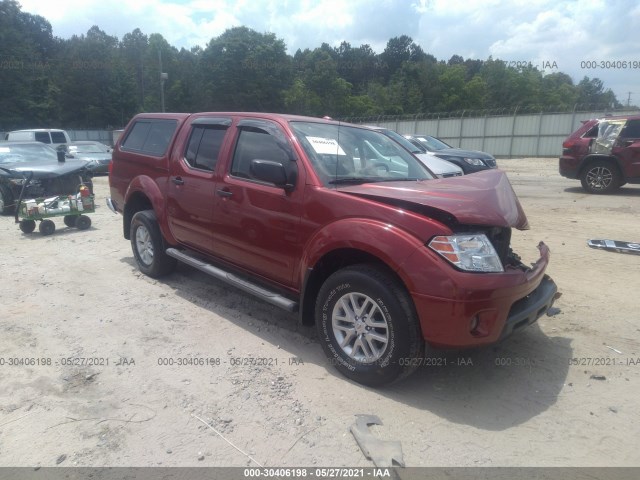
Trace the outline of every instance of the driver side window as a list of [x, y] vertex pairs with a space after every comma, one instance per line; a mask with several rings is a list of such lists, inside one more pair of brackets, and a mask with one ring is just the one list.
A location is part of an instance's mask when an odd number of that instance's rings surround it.
[[258, 159], [271, 161], [280, 163], [284, 166], [287, 173], [291, 173], [295, 166], [295, 162], [290, 159], [287, 153], [271, 134], [266, 131], [256, 127], [251, 126], [241, 127], [239, 134], [232, 162], [230, 174], [235, 177], [244, 178], [250, 180], [259, 181], [254, 176], [251, 169], [251, 165], [252, 161]]

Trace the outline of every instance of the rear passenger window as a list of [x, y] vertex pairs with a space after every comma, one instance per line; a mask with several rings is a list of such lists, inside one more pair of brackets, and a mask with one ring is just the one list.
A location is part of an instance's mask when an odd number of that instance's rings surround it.
[[597, 122], [596, 124], [583, 135], [583, 138], [597, 138], [598, 134], [598, 130], [599, 126]]
[[151, 119], [142, 119], [137, 121], [123, 142], [122, 148], [126, 150], [139, 152], [145, 154], [155, 156], [164, 156], [177, 125], [177, 120]]
[[192, 131], [185, 155], [185, 160], [191, 167], [211, 171], [215, 170], [215, 166], [217, 162], [219, 153], [227, 128], [226, 126], [218, 125], [213, 126], [195, 126]]
[[51, 140], [48, 132], [35, 132], [35, 141], [41, 142], [43, 143], [50, 144]]
[[63, 132], [49, 132], [51, 133], [51, 137], [52, 143], [60, 144], [67, 143], [67, 140]]

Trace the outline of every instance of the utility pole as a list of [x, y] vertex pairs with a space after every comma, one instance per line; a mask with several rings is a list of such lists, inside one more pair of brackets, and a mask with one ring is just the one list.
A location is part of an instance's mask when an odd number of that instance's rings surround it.
[[627, 107], [630, 107], [630, 98], [633, 92], [628, 92]]
[[164, 87], [164, 83], [168, 78], [168, 74], [163, 72], [162, 64], [161, 51], [159, 47], [158, 52], [160, 72], [160, 83], [161, 105], [161, 110], [164, 114], [165, 110]]
[[142, 108], [144, 112], [144, 102], [145, 98], [144, 89], [144, 62], [143, 58], [142, 49], [139, 49], [140, 59], [140, 82], [141, 92], [140, 103], [142, 107]]

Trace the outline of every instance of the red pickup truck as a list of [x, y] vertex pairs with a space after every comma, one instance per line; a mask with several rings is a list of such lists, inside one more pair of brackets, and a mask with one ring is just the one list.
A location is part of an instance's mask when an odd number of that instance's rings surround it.
[[421, 364], [425, 346], [463, 348], [494, 343], [545, 314], [557, 295], [556, 284], [545, 274], [550, 252], [542, 242], [538, 246], [541, 257], [531, 266], [524, 265], [510, 247], [512, 228], [528, 229], [527, 220], [504, 172], [495, 169], [450, 179], [438, 179], [414, 157], [389, 138], [369, 128], [323, 119], [276, 114], [218, 112], [190, 114], [141, 114], [132, 119], [114, 149], [110, 173], [110, 209], [123, 215], [123, 231], [142, 273], [155, 277], [171, 272], [178, 259], [283, 309], [298, 313], [299, 322], [317, 325], [318, 338], [330, 362], [344, 375], [360, 383], [377, 386], [402, 378]]

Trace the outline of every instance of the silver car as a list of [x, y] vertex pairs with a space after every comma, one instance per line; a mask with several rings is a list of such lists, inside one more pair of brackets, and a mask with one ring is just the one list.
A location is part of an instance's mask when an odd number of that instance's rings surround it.
[[401, 135], [392, 130], [376, 126], [370, 126], [368, 127], [385, 135], [393, 140], [416, 157], [430, 170], [439, 178], [445, 178], [449, 177], [460, 176], [464, 174], [463, 170], [455, 164], [439, 158], [432, 153], [422, 151]]

